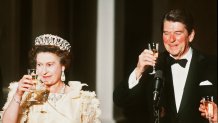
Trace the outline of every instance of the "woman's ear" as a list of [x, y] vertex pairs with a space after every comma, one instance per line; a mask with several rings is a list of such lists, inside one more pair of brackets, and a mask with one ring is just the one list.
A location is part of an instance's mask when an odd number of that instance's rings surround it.
[[62, 71], [66, 70], [65, 69], [65, 66], [62, 66]]

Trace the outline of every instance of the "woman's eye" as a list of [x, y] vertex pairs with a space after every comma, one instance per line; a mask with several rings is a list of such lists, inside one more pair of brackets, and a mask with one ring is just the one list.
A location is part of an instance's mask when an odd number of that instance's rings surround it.
[[52, 66], [54, 64], [48, 64], [48, 66]]

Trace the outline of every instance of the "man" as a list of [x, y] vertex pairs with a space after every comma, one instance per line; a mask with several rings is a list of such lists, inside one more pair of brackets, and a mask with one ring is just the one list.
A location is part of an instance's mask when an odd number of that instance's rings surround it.
[[[154, 76], [149, 74], [151, 72], [150, 68], [156, 64], [156, 70], [161, 70], [163, 74], [161, 80], [163, 83], [159, 98], [156, 109], [160, 109], [159, 118], [160, 123], [208, 123], [207, 119], [202, 116], [199, 110], [200, 102], [203, 96], [214, 96], [215, 103], [217, 99], [217, 67], [216, 60], [205, 56], [200, 53], [190, 45], [195, 35], [193, 20], [191, 15], [185, 11], [176, 9], [170, 11], [164, 15], [162, 23], [162, 37], [164, 46], [166, 51], [158, 55], [153, 55], [152, 51], [145, 49], [139, 56], [137, 66], [127, 79], [115, 88], [113, 96], [115, 104], [123, 109], [123, 111], [128, 123], [152, 123], [158, 119], [154, 117], [154, 103], [153, 99], [154, 83]], [[177, 61], [185, 58], [182, 65]]]

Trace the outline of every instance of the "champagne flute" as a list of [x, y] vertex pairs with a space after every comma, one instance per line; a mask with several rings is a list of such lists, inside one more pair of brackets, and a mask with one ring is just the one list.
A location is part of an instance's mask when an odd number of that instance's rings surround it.
[[213, 100], [213, 96], [206, 96], [204, 97], [203, 98], [203, 104], [205, 107], [205, 111], [207, 119], [208, 117], [209, 123], [212, 123], [211, 118], [212, 120], [213, 114], [213, 103], [212, 105]]
[[[36, 69], [28, 69], [27, 72], [28, 70], [28, 75], [31, 75], [32, 77], [33, 86], [31, 87], [32, 93], [31, 91], [27, 97], [27, 101], [31, 102], [28, 104], [40, 104], [38, 105], [45, 103], [47, 101], [49, 93], [49, 89], [48, 91], [46, 87], [44, 84], [40, 79], [40, 77], [39, 77]], [[44, 110], [44, 105], [41, 105], [40, 112], [43, 113], [47, 113], [45, 109]]]
[[28, 75], [31, 75], [32, 77], [33, 87], [32, 85], [31, 90], [34, 91], [30, 93], [30, 99], [29, 97], [28, 101], [37, 101], [35, 100], [36, 94], [33, 92], [36, 90], [37, 78], [38, 76], [36, 72], [36, 69], [27, 69]]
[[[159, 43], [153, 43], [155, 42], [151, 43], [148, 43], [148, 49], [152, 51], [153, 53], [153, 55], [158, 55], [159, 45]], [[152, 74], [151, 75], [156, 73], [155, 70], [156, 72], [155, 66], [154, 64], [152, 72], [148, 74]]]
[[3, 111], [0, 111], [0, 123], [2, 122], [2, 119]]
[[44, 84], [43, 84], [38, 76], [37, 71], [36, 69], [28, 69], [27, 72], [28, 70], [28, 75], [31, 75], [32, 77], [32, 79], [33, 85], [31, 89], [33, 90], [33, 93], [32, 91], [28, 100], [29, 101], [40, 103], [42, 103], [46, 101], [48, 96], [49, 91], [46, 88]]

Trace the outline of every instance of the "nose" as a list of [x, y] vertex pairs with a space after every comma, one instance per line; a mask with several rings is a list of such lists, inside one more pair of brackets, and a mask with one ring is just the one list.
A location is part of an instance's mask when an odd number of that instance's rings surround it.
[[174, 42], [176, 39], [174, 34], [170, 34], [170, 35], [169, 39], [170, 37], [169, 41], [171, 42]]
[[48, 71], [46, 66], [44, 66], [41, 71], [44, 76]]

